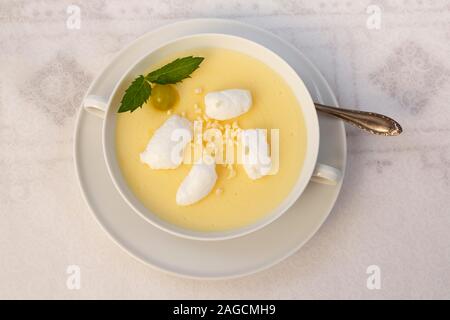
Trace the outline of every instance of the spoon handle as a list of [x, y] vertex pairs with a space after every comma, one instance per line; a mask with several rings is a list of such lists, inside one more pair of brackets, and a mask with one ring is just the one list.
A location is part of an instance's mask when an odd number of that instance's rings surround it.
[[359, 128], [374, 134], [388, 136], [395, 136], [402, 133], [402, 128], [399, 123], [394, 120], [393, 119], [381, 114], [356, 110], [343, 109], [329, 106], [317, 103], [315, 103], [316, 109], [321, 112], [328, 114], [341, 119]]

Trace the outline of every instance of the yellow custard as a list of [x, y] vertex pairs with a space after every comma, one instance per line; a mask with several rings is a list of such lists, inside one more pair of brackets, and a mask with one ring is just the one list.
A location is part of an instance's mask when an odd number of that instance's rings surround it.
[[[167, 112], [158, 110], [152, 106], [150, 102], [132, 113], [117, 113], [116, 138], [116, 151], [119, 165], [126, 182], [137, 197], [149, 210], [168, 222], [188, 229], [200, 231], [223, 231], [247, 226], [262, 218], [278, 206], [290, 192], [296, 182], [301, 170], [306, 150], [306, 131], [303, 117], [298, 101], [285, 81], [267, 65], [256, 59], [236, 51], [219, 48], [201, 48], [177, 55], [177, 57], [192, 55], [205, 58], [198, 69], [187, 79], [175, 85], [180, 98], [171, 113], [184, 115], [192, 121], [198, 116], [194, 104], [204, 111], [204, 95], [209, 92], [235, 88], [250, 89], [254, 103], [248, 112], [223, 124], [237, 121], [242, 129], [260, 128], [271, 129], [279, 129], [279, 169], [277, 175], [269, 175], [257, 180], [251, 180], [241, 165], [235, 165], [236, 175], [232, 178], [227, 178], [229, 172], [227, 168], [221, 165], [216, 166], [218, 180], [212, 192], [205, 198], [191, 206], [178, 206], [175, 200], [177, 189], [192, 167], [186, 163], [174, 170], [154, 170], [140, 162], [140, 154], [145, 148], [153, 134], [170, 116]], [[149, 72], [175, 59], [175, 56], [154, 66], [150, 66]]]

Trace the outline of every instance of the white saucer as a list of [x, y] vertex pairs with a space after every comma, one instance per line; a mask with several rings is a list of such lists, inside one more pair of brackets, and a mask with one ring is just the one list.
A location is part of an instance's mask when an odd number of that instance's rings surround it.
[[[206, 279], [219, 279], [243, 276], [269, 267], [291, 255], [312, 237], [326, 219], [338, 196], [342, 183], [332, 186], [310, 183], [301, 197], [290, 210], [277, 220], [261, 230], [246, 236], [230, 240], [209, 242], [184, 239], [164, 232], [144, 220], [127, 205], [115, 188], [108, 174], [103, 155], [101, 140], [102, 120], [80, 109], [78, 116], [75, 135], [75, 156], [76, 168], [82, 191], [88, 205], [101, 225], [117, 244], [137, 259], [160, 270], [186, 277]], [[325, 80], [314, 66], [294, 47], [272, 34], [253, 26], [229, 20], [211, 19], [197, 19], [172, 24], [146, 34], [119, 53], [94, 81], [87, 94], [95, 94], [108, 97], [119, 78], [137, 59], [156, 47], [172, 39], [187, 35], [207, 32], [232, 34], [247, 38], [266, 46], [280, 55], [297, 71], [309, 90], [314, 100], [331, 105], [337, 105], [337, 101]], [[331, 165], [344, 171], [346, 162], [346, 142], [344, 125], [341, 121], [319, 116], [321, 141], [318, 162]]]

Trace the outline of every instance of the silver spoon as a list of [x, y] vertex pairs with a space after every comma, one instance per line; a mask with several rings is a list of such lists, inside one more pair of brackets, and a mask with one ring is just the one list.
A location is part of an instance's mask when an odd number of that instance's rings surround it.
[[321, 112], [328, 114], [343, 120], [361, 129], [369, 132], [373, 134], [388, 136], [396, 136], [402, 133], [402, 128], [398, 122], [386, 116], [377, 113], [345, 109], [333, 107], [317, 103], [315, 103], [316, 109]]

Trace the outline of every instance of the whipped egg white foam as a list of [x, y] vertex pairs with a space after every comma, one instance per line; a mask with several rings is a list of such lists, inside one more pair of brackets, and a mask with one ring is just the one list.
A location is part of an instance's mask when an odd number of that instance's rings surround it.
[[[175, 169], [180, 165], [183, 159], [182, 154], [193, 137], [192, 123], [183, 116], [172, 115], [155, 131], [146, 148], [140, 155], [140, 160], [153, 169]], [[179, 187], [176, 194], [176, 203], [181, 206], [191, 205], [206, 197], [212, 191], [217, 180], [216, 165], [215, 161], [211, 156], [204, 154], [202, 159], [195, 163]], [[243, 153], [242, 164], [248, 177], [253, 180], [259, 179], [269, 174], [272, 166], [272, 161], [269, 155], [269, 147], [265, 129], [245, 129], [240, 132], [241, 145]], [[204, 97], [206, 115], [211, 119], [220, 120], [228, 120], [239, 116], [247, 112], [252, 104], [252, 96], [248, 90], [240, 89], [229, 89], [221, 91], [210, 92]]]
[[[173, 115], [166, 120], [162, 126], [157, 129], [146, 147], [145, 151], [140, 154], [140, 160], [151, 168], [154, 169], [175, 169], [180, 165], [183, 159], [182, 156], [184, 149], [192, 139], [192, 123], [187, 119], [177, 115]], [[177, 147], [179, 155], [174, 155], [174, 151]]]
[[229, 89], [227, 90], [211, 92], [205, 95], [204, 101], [205, 105], [205, 112], [208, 117], [212, 119], [221, 120], [226, 120], [234, 118], [243, 114], [247, 112], [250, 108], [252, 104], [252, 97], [250, 91], [242, 89]]
[[216, 165], [214, 160], [211, 156], [204, 155], [202, 159], [197, 163], [193, 165], [190, 171], [179, 187], [176, 196], [176, 204], [183, 206], [190, 205], [199, 201], [208, 195], [213, 188], [217, 180]]

